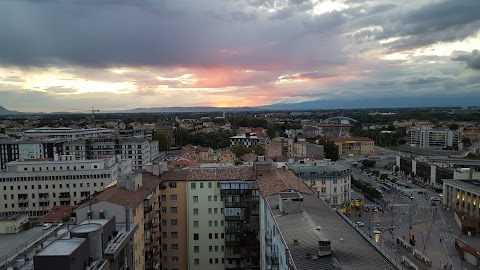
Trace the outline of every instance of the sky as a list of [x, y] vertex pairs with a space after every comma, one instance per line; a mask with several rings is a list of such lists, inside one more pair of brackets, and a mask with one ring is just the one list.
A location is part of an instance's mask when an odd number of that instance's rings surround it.
[[394, 98], [434, 99], [438, 97], [467, 98], [480, 92], [480, 0], [437, 1], [433, 0], [198, 0], [5, 0], [0, 2], [0, 105], [8, 109], [27, 112], [50, 112], [55, 111], [86, 112], [93, 107], [100, 110], [121, 110], [144, 107], [202, 106], [234, 107], [330, 100], [356, 100]]

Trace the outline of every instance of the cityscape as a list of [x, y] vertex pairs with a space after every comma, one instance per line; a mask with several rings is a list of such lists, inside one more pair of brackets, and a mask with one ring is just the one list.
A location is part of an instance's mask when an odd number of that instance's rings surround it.
[[0, 270], [466, 270], [480, 269], [480, 0], [144, 0], [9, 0], [0, 2]]

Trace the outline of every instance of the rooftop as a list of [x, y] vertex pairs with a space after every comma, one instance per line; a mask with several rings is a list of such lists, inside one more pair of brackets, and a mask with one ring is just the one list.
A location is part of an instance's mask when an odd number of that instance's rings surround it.
[[444, 183], [452, 184], [458, 186], [465, 188], [476, 190], [480, 193], [480, 179], [443, 179]]
[[258, 177], [257, 182], [261, 193], [263, 197], [267, 197], [280, 192], [289, 191], [294, 190], [298, 192], [311, 195], [314, 194], [312, 190], [291, 171], [285, 168], [276, 168], [272, 162], [270, 172], [262, 175]]
[[[147, 173], [142, 173], [142, 186], [139, 187], [138, 190], [129, 190], [115, 186], [106, 189], [93, 198], [94, 202], [107, 201], [115, 204], [122, 205], [128, 205], [134, 209], [141, 203], [143, 203], [143, 200], [155, 189], [159, 186], [162, 180], [157, 176]], [[88, 207], [90, 202], [88, 200], [78, 208]]]
[[[345, 269], [367, 270], [374, 269], [394, 269], [377, 252], [358, 235], [353, 231], [351, 227], [326, 205], [324, 201], [312, 194], [302, 194], [304, 211], [300, 213], [284, 215], [276, 207], [279, 203], [279, 196], [274, 193], [266, 198], [280, 229], [284, 239], [291, 253], [295, 265], [297, 270], [310, 269], [330, 269], [334, 268]], [[332, 256], [320, 258], [311, 257], [310, 259], [306, 257], [308, 251], [313, 256], [317, 251], [318, 244], [317, 239], [321, 236], [325, 237], [331, 242]], [[298, 239], [298, 244], [294, 245], [294, 239]], [[320, 229], [320, 235], [315, 230]]]
[[39, 253], [38, 252], [37, 256], [67, 256], [71, 254], [72, 253], [84, 243], [84, 242], [88, 240], [84, 238], [72, 238], [68, 239], [59, 239], [55, 241], [54, 241]]

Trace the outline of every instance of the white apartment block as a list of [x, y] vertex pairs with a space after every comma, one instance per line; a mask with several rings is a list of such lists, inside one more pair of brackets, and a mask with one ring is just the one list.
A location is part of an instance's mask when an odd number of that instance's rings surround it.
[[128, 159], [132, 160], [133, 168], [134, 171], [145, 169], [146, 164], [158, 161], [161, 155], [159, 151], [158, 141], [151, 141], [147, 139], [129, 138], [117, 138], [110, 137], [106, 138], [98, 138], [72, 141], [64, 144], [64, 154], [75, 156], [75, 159], [80, 160], [86, 160], [99, 158], [114, 155], [119, 155], [123, 159]]
[[338, 206], [350, 200], [351, 194], [351, 169], [343, 165], [338, 163], [319, 161], [307, 161], [303, 163], [291, 163], [287, 165], [298, 174], [299, 178], [315, 191], [326, 203], [332, 206]]
[[410, 135], [410, 144], [417, 147], [422, 148], [427, 148], [440, 149], [449, 148], [458, 149], [459, 145], [461, 141], [461, 133], [456, 130], [436, 130], [431, 127], [414, 127], [409, 129]]
[[250, 133], [246, 133], [246, 134], [239, 135], [231, 137], [230, 138], [230, 142], [231, 146], [238, 145], [238, 144], [242, 145], [246, 147], [250, 147], [260, 144], [260, 138], [255, 135], [251, 135]]
[[113, 134], [114, 130], [102, 128], [75, 129], [66, 127], [53, 128], [49, 127], [42, 127], [26, 130], [23, 135], [24, 138], [44, 138], [65, 139], [72, 140], [88, 138], [93, 138], [103, 136], [109, 136]]
[[[99, 191], [117, 179], [119, 164], [114, 156], [102, 159], [90, 160], [76, 160], [71, 156], [61, 156], [55, 160], [20, 160], [7, 163], [5, 171], [0, 172], [0, 180], [1, 184], [0, 193], [0, 197], [2, 200], [0, 204], [0, 217], [6, 217], [14, 214], [25, 213], [32, 217], [37, 217], [46, 214], [51, 207], [57, 205], [75, 205], [95, 192]], [[127, 173], [131, 171], [128, 168], [127, 162], [121, 162], [122, 173]]]
[[188, 216], [187, 217], [188, 221], [189, 245], [188, 249], [190, 269], [200, 269], [221, 270], [225, 269], [225, 232], [224, 209], [223, 197], [220, 194], [220, 181], [192, 181], [187, 183]]

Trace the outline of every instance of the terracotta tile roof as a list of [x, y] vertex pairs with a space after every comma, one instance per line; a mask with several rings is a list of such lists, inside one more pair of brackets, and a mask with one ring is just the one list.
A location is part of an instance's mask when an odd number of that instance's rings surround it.
[[286, 170], [276, 168], [272, 163], [270, 173], [265, 174], [258, 177], [257, 181], [259, 188], [260, 192], [264, 198], [273, 195], [286, 191], [294, 190], [301, 193], [312, 195], [315, 193], [290, 170]]
[[354, 141], [373, 141], [372, 139], [365, 137], [358, 137], [354, 138], [332, 138], [329, 140], [336, 142]]
[[190, 168], [185, 170], [179, 171], [170, 171], [164, 172], [161, 178], [164, 181], [199, 181], [206, 180], [204, 181], [212, 180], [239, 181], [256, 180], [256, 175], [253, 167], [248, 167], [239, 167], [217, 168]]
[[[160, 185], [161, 181], [160, 177], [153, 175], [149, 173], [142, 173], [142, 185], [137, 191], [129, 190], [115, 186], [106, 189], [92, 199], [96, 202], [105, 201], [120, 205], [128, 205], [132, 208], [136, 208], [156, 187]], [[81, 205], [79, 208], [88, 207], [89, 203], [89, 199], [88, 201]]]
[[63, 218], [70, 215], [72, 212], [74, 207], [69, 205], [60, 205], [58, 206], [53, 206], [49, 212], [45, 215], [38, 218], [38, 221], [43, 222], [63, 222]]

